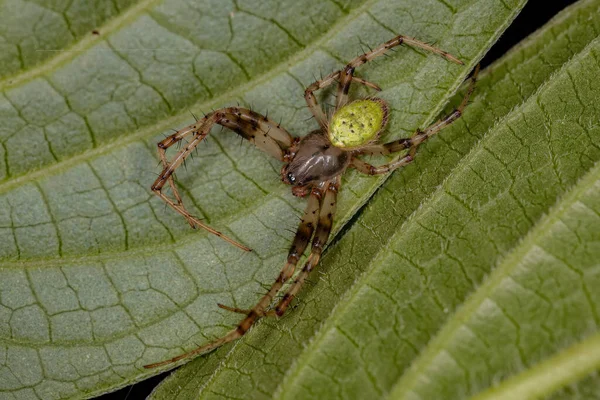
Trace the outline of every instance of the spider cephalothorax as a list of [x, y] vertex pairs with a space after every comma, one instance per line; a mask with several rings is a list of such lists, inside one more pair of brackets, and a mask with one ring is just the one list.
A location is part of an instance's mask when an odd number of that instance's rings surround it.
[[314, 131], [307, 135], [298, 143], [297, 148], [293, 150], [292, 157], [289, 163], [283, 166], [282, 171], [282, 181], [295, 187], [305, 187], [322, 181], [323, 179], [328, 180], [342, 173], [347, 167], [351, 158], [348, 153], [343, 149], [333, 146], [327, 138], [321, 131]]
[[290, 162], [282, 167], [282, 181], [295, 187], [293, 194], [307, 194], [306, 189], [309, 185], [333, 178], [343, 173], [350, 163], [354, 154], [359, 154], [362, 148], [375, 142], [387, 123], [388, 107], [382, 99], [374, 98], [357, 100], [338, 109], [332, 117], [327, 127], [326, 135], [322, 130], [313, 131], [288, 151]]
[[[164, 168], [151, 188], [154, 193], [185, 218], [192, 227], [200, 227], [247, 251], [250, 249], [204, 224], [187, 211], [173, 181], [173, 173], [209, 133], [214, 124], [229, 128], [268, 154], [284, 162], [281, 172], [282, 181], [292, 186], [292, 193], [297, 196], [308, 196], [308, 203], [289, 251], [286, 263], [267, 293], [250, 309], [240, 309], [218, 304], [221, 308], [246, 315], [237, 327], [221, 338], [171, 359], [145, 366], [151, 368], [169, 364], [210, 350], [243, 336], [257, 320], [264, 316], [283, 315], [309, 274], [317, 265], [331, 230], [342, 174], [350, 167], [369, 175], [383, 174], [412, 162], [419, 145], [459, 118], [473, 91], [478, 68], [474, 72], [469, 88], [460, 105], [444, 118], [423, 130], [418, 130], [410, 137], [379, 145], [378, 140], [387, 123], [389, 106], [380, 98], [370, 97], [349, 102], [348, 95], [352, 82], [378, 90], [379, 86], [353, 75], [357, 67], [403, 43], [432, 52], [458, 64], [463, 63], [448, 53], [415, 39], [400, 35], [349, 62], [345, 68], [334, 72], [307, 87], [304, 96], [310, 110], [319, 125], [318, 129], [301, 138], [295, 138], [279, 125], [267, 117], [246, 108], [232, 107], [216, 110], [158, 143], [158, 153]], [[338, 87], [334, 113], [329, 120], [318, 105], [314, 92], [335, 83]], [[390, 163], [375, 167], [359, 159], [363, 155], [385, 155], [403, 151], [407, 152]], [[298, 262], [311, 241], [311, 251], [302, 269], [291, 282], [289, 288], [276, 305], [271, 304], [283, 286], [293, 276]], [[192, 139], [169, 161], [166, 156], [166, 150], [190, 135]], [[168, 183], [174, 194], [174, 199], [167, 197], [162, 189]]]

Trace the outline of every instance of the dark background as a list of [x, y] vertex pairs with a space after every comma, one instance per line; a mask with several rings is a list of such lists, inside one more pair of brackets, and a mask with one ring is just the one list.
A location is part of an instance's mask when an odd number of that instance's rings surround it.
[[[574, 0], [529, 0], [527, 4], [519, 15], [512, 24], [495, 44], [486, 55], [481, 62], [481, 67], [484, 68], [500, 57], [516, 44], [543, 25], [564, 8], [576, 1]], [[104, 395], [96, 398], [96, 400], [134, 400], [145, 399], [151, 392], [170, 372], [166, 372], [115, 392]]]

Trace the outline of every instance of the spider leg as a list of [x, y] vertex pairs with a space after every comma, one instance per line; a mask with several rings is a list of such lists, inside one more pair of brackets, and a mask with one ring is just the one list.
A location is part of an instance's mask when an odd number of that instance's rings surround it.
[[383, 89], [379, 86], [371, 82], [356, 76], [352, 76], [352, 81], [366, 86], [376, 90], [376, 91], [380, 91]]
[[390, 163], [379, 166], [374, 166], [365, 162], [365, 161], [355, 158], [352, 160], [351, 165], [359, 171], [365, 174], [369, 175], [373, 175], [384, 174], [406, 165], [413, 161], [415, 159], [409, 154], [397, 160]]
[[[218, 124], [231, 129], [260, 149], [278, 159], [284, 161], [285, 154], [294, 142], [293, 137], [277, 123], [260, 114], [247, 109], [235, 107], [221, 109], [210, 113], [192, 125], [185, 127], [158, 143], [159, 156], [163, 165], [163, 170], [150, 189], [167, 204], [185, 218], [192, 227], [200, 227], [236, 246], [249, 252], [250, 249], [208, 226], [190, 214], [185, 208], [173, 180], [173, 175], [176, 169], [183, 163], [201, 141], [205, 139], [214, 124]], [[192, 139], [169, 161], [166, 156], [166, 150], [170, 147], [184, 139], [189, 135], [193, 135]], [[175, 200], [166, 196], [162, 190], [167, 181], [174, 192]]]
[[[160, 159], [163, 167], [163, 169], [168, 167], [169, 164], [167, 159], [166, 154], [167, 149], [173, 145], [178, 144], [188, 135], [192, 134], [194, 132], [190, 125], [187, 127], [182, 129], [167, 137], [163, 140], [157, 143], [158, 153]], [[183, 203], [178, 191], [175, 185], [174, 180], [171, 174], [168, 179], [168, 182], [177, 202], [177, 204], [181, 206]], [[195, 226], [190, 223], [193, 228]]]
[[357, 154], [386, 155], [408, 149], [408, 154], [390, 163], [375, 167], [357, 158], [353, 158], [351, 165], [361, 172], [370, 175], [383, 174], [404, 166], [413, 161], [418, 147], [422, 143], [436, 134], [444, 128], [450, 125], [461, 117], [466, 106], [474, 90], [480, 66], [477, 65], [470, 79], [470, 83], [463, 99], [458, 107], [445, 117], [423, 130], [418, 129], [410, 138], [404, 138], [381, 145], [374, 145], [368, 146], [360, 150]]
[[334, 216], [336, 209], [337, 195], [341, 182], [339, 175], [334, 182], [327, 182], [327, 190], [324, 197], [319, 215], [318, 223], [311, 246], [311, 252], [302, 269], [280, 301], [275, 308], [275, 312], [278, 316], [282, 316], [286, 311], [290, 304], [301, 288], [310, 273], [317, 265], [320, 260], [324, 247], [329, 237], [331, 230]]
[[324, 182], [323, 185], [317, 186], [312, 189], [305, 211], [289, 251], [287, 261], [285, 265], [280, 272], [277, 278], [268, 291], [251, 310], [243, 310], [238, 308], [220, 305], [221, 308], [238, 313], [243, 311], [247, 311], [246, 316], [238, 325], [237, 327], [229, 332], [224, 336], [203, 346], [201, 346], [189, 352], [179, 355], [168, 360], [144, 366], [146, 369], [167, 365], [195, 355], [207, 352], [241, 337], [261, 318], [268, 315], [275, 315], [267, 309], [286, 281], [290, 279], [294, 273], [297, 262], [305, 250], [317, 224], [320, 223], [321, 200], [324, 192], [327, 188], [328, 182]]
[[266, 309], [272, 301], [283, 285], [293, 274], [299, 259], [303, 254], [314, 231], [319, 221], [319, 212], [321, 208], [321, 200], [323, 196], [323, 187], [326, 187], [326, 183], [321, 186], [316, 186], [312, 189], [309, 197], [307, 206], [302, 217], [298, 228], [289, 250], [286, 264], [275, 282], [268, 291], [252, 310], [244, 310], [219, 304], [218, 307], [237, 313], [243, 313], [249, 316], [254, 313], [259, 317], [274, 314]]
[[217, 306], [221, 308], [231, 312], [238, 313], [246, 315], [252, 311], [249, 309], [243, 309], [235, 307], [231, 307], [220, 303], [217, 303]]
[[[243, 309], [235, 307], [231, 307], [217, 302], [217, 306], [227, 311], [229, 311], [235, 313], [247, 315], [253, 310], [251, 309]], [[268, 310], [263, 313], [263, 316], [269, 317], [274, 316], [276, 316], [275, 312], [271, 310]]]
[[392, 39], [350, 61], [342, 70], [335, 71], [320, 80], [317, 80], [306, 88], [304, 96], [308, 106], [315, 118], [323, 130], [327, 130], [327, 118], [324, 112], [318, 105], [314, 92], [330, 85], [337, 81], [338, 83], [338, 90], [335, 111], [347, 103], [350, 84], [353, 82], [359, 83], [377, 90], [381, 90], [377, 85], [362, 79], [353, 76], [354, 70], [365, 63], [381, 55], [386, 55], [388, 51], [401, 44], [405, 44], [437, 54], [454, 63], [463, 65], [462, 61], [445, 51], [419, 40], [402, 35], [398, 35]]
[[439, 55], [448, 60], [457, 64], [463, 65], [464, 63], [449, 53], [426, 43], [403, 35], [399, 35], [394, 38], [384, 43], [372, 50], [357, 57], [349, 62], [344, 69], [340, 71], [336, 104], [336, 110], [345, 105], [348, 100], [348, 94], [350, 86], [353, 80], [353, 73], [356, 68], [377, 57], [384, 55], [393, 48], [402, 44], [406, 44], [410, 46], [422, 49]]

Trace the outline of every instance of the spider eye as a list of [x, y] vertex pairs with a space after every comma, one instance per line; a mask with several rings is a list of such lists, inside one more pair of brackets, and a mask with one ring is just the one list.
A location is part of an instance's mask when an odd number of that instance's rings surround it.
[[296, 179], [294, 175], [290, 172], [287, 174], [287, 178], [290, 183], [295, 183]]

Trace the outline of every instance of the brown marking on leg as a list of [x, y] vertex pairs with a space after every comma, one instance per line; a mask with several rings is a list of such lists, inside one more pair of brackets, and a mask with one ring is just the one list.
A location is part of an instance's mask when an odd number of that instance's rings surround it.
[[402, 139], [382, 145], [373, 145], [359, 150], [356, 154], [388, 154], [409, 148], [408, 154], [401, 158], [393, 162], [376, 167], [369, 164], [355, 157], [352, 159], [351, 166], [363, 173], [371, 175], [383, 174], [404, 166], [408, 164], [414, 160], [418, 146], [431, 137], [460, 118], [475, 88], [476, 81], [479, 71], [479, 64], [475, 69], [472, 76], [466, 93], [458, 108], [454, 110], [441, 120], [431, 125], [424, 130], [418, 129], [410, 138]]
[[349, 65], [342, 70], [340, 72], [336, 102], [336, 111], [348, 103], [348, 95], [351, 84], [353, 80], [353, 75], [355, 68]]
[[319, 216], [318, 223], [311, 246], [311, 252], [303, 268], [295, 279], [274, 310], [278, 316], [282, 316], [285, 312], [293, 299], [298, 293], [309, 274], [317, 265], [330, 234], [336, 209], [337, 194], [340, 186], [341, 180], [339, 176], [335, 178], [335, 181], [327, 184], [327, 190], [323, 199]]
[[295, 138], [278, 123], [254, 111], [237, 107], [229, 107], [222, 110], [227, 114], [233, 114], [237, 116], [242, 120], [248, 123], [253, 127], [258, 129], [263, 135], [271, 138], [279, 144], [282, 149], [287, 150], [294, 143]]
[[[158, 143], [158, 152], [163, 166], [163, 170], [150, 189], [171, 207], [185, 218], [192, 227], [199, 227], [246, 251], [252, 250], [210, 227], [191, 215], [185, 208], [173, 180], [173, 175], [175, 171], [186, 159], [196, 147], [209, 133], [213, 125], [217, 124], [230, 128], [265, 152], [283, 161], [285, 153], [289, 147], [295, 142], [291, 135], [277, 124], [266, 117], [247, 109], [236, 107], [231, 107], [214, 111], [192, 125], [185, 127]], [[177, 152], [171, 160], [167, 160], [166, 152], [168, 148], [184, 139], [187, 135], [193, 135], [193, 139]], [[170, 199], [161, 191], [167, 182], [173, 191], [175, 200]]]
[[355, 154], [383, 155], [387, 155], [407, 149], [413, 146], [412, 138], [404, 138], [395, 141], [384, 144], [380, 144], [370, 145], [359, 149]]
[[[307, 206], [303, 215], [295, 236], [290, 247], [288, 254], [287, 263], [293, 265], [295, 267], [299, 259], [304, 252], [311, 238], [315, 228], [317, 225], [321, 199], [323, 195], [323, 190], [318, 187], [314, 187], [311, 191]], [[288, 280], [293, 272], [293, 270], [288, 272], [289, 274], [284, 277], [284, 281]]]
[[221, 308], [238, 313], [242, 312], [246, 313], [246, 317], [239, 323], [237, 327], [221, 338], [188, 352], [164, 361], [143, 366], [148, 369], [170, 364], [195, 355], [207, 352], [227, 343], [237, 339], [245, 335], [252, 326], [262, 317], [275, 315], [275, 312], [269, 311], [267, 309], [285, 282], [290, 279], [294, 272], [297, 263], [300, 257], [306, 248], [319, 219], [320, 213], [319, 214], [321, 200], [323, 196], [323, 189], [320, 187], [315, 187], [312, 191], [302, 219], [289, 251], [287, 261], [277, 278], [268, 291], [251, 310], [244, 310], [219, 304]]
[[365, 174], [370, 175], [375, 175], [384, 174], [404, 166], [408, 164], [415, 159], [410, 154], [390, 163], [379, 166], [374, 166], [363, 161], [357, 158], [353, 158], [351, 165], [359, 171]]
[[413, 38], [402, 35], [399, 35], [394, 38], [382, 44], [369, 52], [361, 55], [350, 61], [347, 65], [356, 68], [377, 57], [384, 55], [391, 49], [402, 44], [406, 44], [416, 48], [420, 48], [427, 51], [441, 56], [451, 62], [461, 65], [465, 64], [450, 53]]
[[232, 307], [219, 303], [217, 303], [217, 306], [223, 309], [231, 312], [238, 313], [242, 314], [247, 315], [249, 314], [251, 310], [249, 309], [241, 309], [236, 307]]

